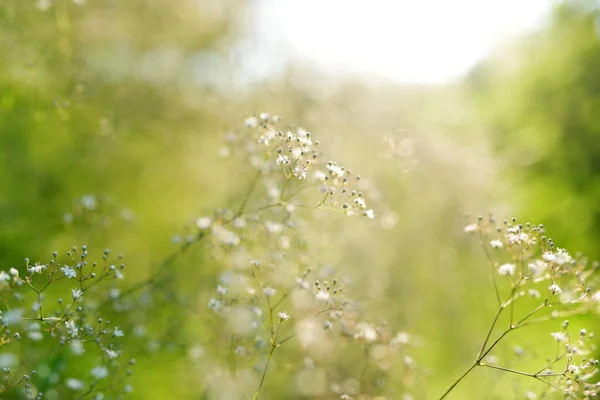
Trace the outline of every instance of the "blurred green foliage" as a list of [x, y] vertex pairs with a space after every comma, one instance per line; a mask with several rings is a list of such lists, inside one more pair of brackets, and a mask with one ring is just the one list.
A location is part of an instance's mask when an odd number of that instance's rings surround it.
[[[569, 1], [557, 8], [548, 24], [513, 47], [481, 64], [462, 82], [443, 88], [401, 87], [361, 82], [331, 82], [308, 71], [289, 70], [286, 76], [229, 93], [218, 87], [237, 66], [226, 60], [243, 33], [249, 5], [239, 1], [140, 1], [89, 1], [80, 6], [69, 0], [56, 0], [46, 9], [31, 1], [3, 0], [0, 5], [0, 269], [23, 268], [22, 258], [42, 259], [52, 252], [84, 243], [100, 252], [106, 246], [125, 253], [128, 264], [127, 280], [131, 286], [148, 278], [158, 263], [176, 249], [170, 241], [173, 234], [184, 232], [196, 216], [216, 207], [234, 207], [247, 186], [248, 176], [233, 160], [223, 161], [218, 155], [222, 135], [240, 124], [245, 116], [264, 109], [284, 116], [284, 122], [318, 131], [330, 153], [355, 162], [363, 175], [374, 176], [399, 223], [390, 231], [335, 219], [327, 223], [317, 218], [321, 241], [332, 244], [322, 257], [352, 278], [356, 296], [364, 299], [361, 311], [373, 320], [383, 319], [424, 339], [415, 356], [425, 378], [414, 398], [434, 398], [475, 355], [494, 306], [485, 259], [474, 242], [463, 236], [464, 212], [495, 212], [502, 218], [514, 213], [534, 223], [544, 223], [559, 246], [600, 258], [596, 244], [600, 237], [600, 71], [599, 12], [590, 1]], [[144, 324], [161, 349], [152, 353], [132, 336], [130, 345], [139, 361], [134, 377], [134, 398], [198, 398], [207, 388], [201, 375], [210, 370], [209, 363], [198, 370], [189, 367], [186, 346], [198, 342], [207, 345], [224, 334], [216, 319], [201, 312], [202, 323], [190, 303], [203, 310], [220, 272], [203, 249], [185, 255], [156, 294], [154, 311], [128, 322], [116, 313], [113, 320], [122, 326]], [[510, 390], [489, 384], [499, 376], [482, 372], [458, 390], [455, 398], [479, 399], [487, 389], [491, 398], [515, 398], [528, 383], [502, 376]], [[416, 165], [399, 156], [380, 158], [389, 145], [380, 141], [386, 133], [400, 143], [398, 128], [407, 128], [416, 140]], [[291, 398], [295, 385], [282, 367], [271, 379], [267, 398]], [[351, 375], [360, 372], [361, 354], [341, 348], [335, 359]], [[533, 330], [521, 340], [536, 340], [539, 331]], [[212, 360], [222, 359], [224, 354], [213, 348]], [[403, 375], [391, 386], [404, 389]]]

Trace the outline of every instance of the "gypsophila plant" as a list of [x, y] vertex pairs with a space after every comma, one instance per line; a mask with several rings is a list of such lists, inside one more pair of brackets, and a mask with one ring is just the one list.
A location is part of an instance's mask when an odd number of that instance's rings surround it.
[[2, 372], [3, 376], [0, 382], [0, 394], [19, 392], [21, 396], [28, 399], [41, 398], [117, 398], [132, 390], [126, 379], [131, 372], [130, 366], [136, 361], [124, 359], [121, 344], [125, 332], [102, 317], [98, 309], [100, 303], [117, 297], [119, 293], [119, 283], [124, 277], [122, 256], [113, 257], [108, 249], [104, 251], [100, 261], [89, 261], [87, 246], [74, 247], [62, 255], [54, 252], [49, 260], [37, 262], [26, 259], [24, 269], [11, 268], [7, 271], [0, 271], [0, 298], [2, 302], [0, 312], [0, 339]]
[[[497, 309], [480, 349], [473, 362], [465, 371], [439, 398], [444, 399], [474, 369], [480, 367], [497, 370], [530, 378], [545, 384], [541, 397], [557, 392], [569, 399], [584, 399], [595, 398], [600, 391], [597, 374], [598, 360], [594, 358], [596, 351], [593, 333], [584, 328], [572, 333], [568, 318], [597, 311], [600, 299], [598, 263], [591, 263], [584, 257], [571, 255], [567, 250], [557, 247], [551, 238], [546, 237], [544, 225], [520, 224], [515, 217], [499, 226], [491, 215], [488, 219], [481, 217], [464, 228], [466, 233], [476, 235], [488, 261], [497, 305]], [[555, 351], [547, 355], [546, 360], [533, 370], [524, 370], [514, 367], [494, 354], [517, 330], [551, 321], [555, 326], [539, 341], [556, 342]], [[523, 356], [524, 350], [517, 346], [514, 351], [517, 356]], [[539, 398], [533, 391], [525, 393], [526, 398]]]
[[[212, 259], [219, 264], [222, 271], [211, 298], [206, 302], [223, 328], [215, 335], [227, 339], [222, 343], [227, 361], [224, 365], [213, 365], [207, 378], [214, 391], [221, 391], [224, 377], [232, 383], [229, 394], [220, 398], [261, 397], [277, 358], [283, 356], [290, 374], [296, 377], [298, 392], [308, 394], [332, 392], [343, 398], [363, 397], [385, 392], [385, 373], [397, 359], [409, 369], [414, 367], [412, 359], [405, 353], [411, 337], [403, 332], [396, 332], [384, 323], [378, 324], [360, 320], [345, 278], [336, 274], [336, 269], [322, 264], [318, 258], [319, 249], [302, 234], [309, 223], [299, 212], [306, 209], [332, 211], [369, 220], [376, 218], [371, 199], [372, 184], [338, 162], [324, 158], [320, 151], [319, 141], [309, 132], [301, 128], [286, 131], [278, 129], [279, 117], [263, 114], [246, 119], [243, 132], [227, 135], [227, 147], [220, 151], [255, 172], [244, 197], [235, 211], [220, 210], [214, 214], [198, 218], [196, 224], [198, 231], [194, 240], [207, 238]], [[339, 376], [342, 382], [330, 384], [319, 364], [327, 365], [327, 356], [335, 349], [356, 346], [365, 357], [352, 373], [346, 371]], [[293, 358], [284, 355], [287, 347], [294, 347]]]

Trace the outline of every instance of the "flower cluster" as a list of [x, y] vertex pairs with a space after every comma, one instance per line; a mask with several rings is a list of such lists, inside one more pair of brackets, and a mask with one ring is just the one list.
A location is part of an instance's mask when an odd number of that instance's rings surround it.
[[[559, 391], [568, 398], [594, 398], [600, 386], [593, 381], [597, 379], [597, 361], [589, 357], [595, 352], [593, 334], [582, 328], [575, 339], [568, 333], [569, 321], [564, 321], [562, 330], [548, 333], [558, 344], [556, 355], [547, 358], [551, 361], [536, 372], [526, 372], [507, 366], [497, 365], [498, 358], [493, 355], [505, 338], [524, 327], [571, 316], [584, 315], [598, 310], [600, 302], [598, 264], [589, 262], [585, 257], [573, 256], [566, 250], [555, 245], [554, 241], [546, 235], [544, 225], [520, 224], [515, 217], [498, 225], [493, 217], [481, 218], [463, 228], [465, 232], [477, 235], [489, 263], [498, 309], [475, 362], [465, 374], [455, 382], [442, 397], [443, 398], [475, 367], [480, 366], [534, 378], [547, 384], [546, 392]], [[521, 357], [524, 352], [521, 347], [517, 347], [515, 353]], [[527, 398], [537, 398], [534, 392], [529, 392]], [[507, 320], [504, 326], [502, 316]], [[558, 367], [562, 361], [563, 367]]]
[[[117, 378], [123, 369], [130, 370], [121, 363], [120, 338], [126, 334], [118, 327], [112, 327], [110, 322], [97, 315], [102, 311], [98, 302], [109, 300], [111, 291], [118, 290], [116, 285], [124, 278], [125, 265], [119, 256], [112, 261], [109, 249], [104, 251], [101, 262], [88, 262], [88, 251], [86, 246], [68, 251], [63, 258], [56, 251], [48, 262], [33, 263], [26, 259], [23, 274], [17, 268], [10, 268], [8, 272], [0, 271], [0, 296], [6, 309], [0, 311], [0, 339], [5, 377], [0, 386], [0, 394], [21, 388], [24, 398], [35, 398], [43, 395], [51, 397], [70, 397], [76, 394], [81, 396], [92, 393], [99, 399], [106, 395], [131, 391], [131, 386], [120, 382]], [[52, 380], [53, 385], [47, 386], [50, 356], [26, 350], [36, 342], [53, 342], [64, 348], [64, 358], [85, 358], [93, 361], [95, 365], [88, 371], [72, 371], [73, 375], [60, 376]], [[114, 383], [100, 390], [98, 386], [110, 376]], [[40, 392], [36, 384], [38, 378], [40, 383], [44, 382], [45, 393]], [[14, 355], [24, 352], [28, 355], [19, 359]], [[100, 286], [104, 286], [102, 291], [95, 290]]]

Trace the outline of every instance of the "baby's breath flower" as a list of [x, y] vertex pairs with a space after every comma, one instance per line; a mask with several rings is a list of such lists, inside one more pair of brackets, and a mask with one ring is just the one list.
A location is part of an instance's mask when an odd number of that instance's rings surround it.
[[207, 229], [211, 226], [212, 220], [210, 217], [201, 217], [196, 220], [196, 224], [200, 230], [201, 228], [202, 230]]
[[11, 278], [9, 274], [4, 271], [0, 271], [0, 282], [5, 282], [10, 281]]
[[84, 387], [84, 383], [80, 380], [72, 378], [68, 378], [66, 382], [66, 386], [75, 391], [80, 390]]
[[31, 273], [40, 273], [47, 268], [47, 266], [43, 264], [35, 263], [34, 265], [28, 268], [28, 272]]
[[503, 242], [499, 240], [495, 239], [495, 240], [490, 241], [490, 244], [492, 248], [502, 248], [503, 246]]
[[471, 224], [464, 227], [464, 231], [465, 233], [469, 233], [476, 232], [478, 229], [478, 225], [476, 224]]
[[300, 166], [296, 166], [293, 170], [293, 175], [299, 179], [305, 179], [307, 178], [308, 170], [306, 167]]
[[287, 312], [283, 311], [284, 312], [278, 312], [278, 314], [277, 314], [281, 321], [286, 321], [290, 319], [291, 317]]
[[263, 289], [263, 292], [265, 296], [270, 297], [274, 295], [276, 291], [274, 288], [270, 287], [267, 287]]
[[84, 353], [85, 351], [83, 343], [79, 340], [73, 340], [71, 343], [71, 349], [72, 353], [76, 355], [80, 355]]
[[501, 265], [498, 269], [498, 273], [503, 276], [510, 276], [514, 275], [516, 267], [514, 264], [507, 264], [509, 263]]
[[562, 265], [571, 261], [572, 259], [570, 255], [565, 249], [559, 248], [557, 251], [555, 258], [555, 263], [561, 265]]
[[109, 359], [114, 359], [118, 358], [119, 354], [118, 352], [110, 349], [106, 349], [105, 351]]
[[18, 270], [14, 268], [10, 268], [10, 271], [9, 269], [10, 274], [16, 277], [19, 275], [19, 271]]
[[124, 332], [120, 329], [118, 328], [120, 327], [115, 327], [113, 333], [113, 337], [122, 337], [124, 336]]
[[70, 320], [65, 322], [65, 326], [70, 336], [74, 337], [78, 335], [78, 329], [75, 324], [74, 321]]
[[70, 279], [70, 278], [74, 278], [77, 276], [76, 271], [72, 268], [66, 265], [62, 267], [61, 266], [61, 270], [64, 274], [64, 276]]
[[543, 260], [547, 262], [552, 262], [556, 260], [556, 256], [550, 251], [546, 251], [542, 256]]
[[553, 293], [551, 294], [561, 294], [562, 292], [562, 290], [558, 284], [554, 283], [553, 284], [549, 286], [549, 290]]
[[74, 300], [79, 299], [83, 294], [82, 290], [78, 289], [72, 289], [72, 295]]
[[535, 261], [528, 264], [528, 267], [534, 277], [539, 277], [543, 275], [547, 269], [548, 265], [547, 263], [541, 260], [535, 260]]
[[91, 374], [97, 379], [101, 379], [107, 377], [108, 375], [108, 369], [104, 366], [96, 366], [91, 370]]
[[371, 209], [364, 211], [363, 215], [370, 219], [374, 219], [375, 215], [374, 212], [375, 211]]
[[540, 295], [539, 291], [538, 291], [534, 289], [528, 289], [528, 295], [533, 298], [538, 299], [539, 299], [541, 295]]
[[369, 343], [377, 340], [377, 333], [375, 329], [372, 325], [363, 322], [358, 324], [355, 331], [354, 338], [357, 339], [361, 339]]
[[286, 165], [290, 163], [290, 161], [289, 157], [285, 156], [281, 154], [279, 154], [277, 159], [276, 162], [279, 165]]

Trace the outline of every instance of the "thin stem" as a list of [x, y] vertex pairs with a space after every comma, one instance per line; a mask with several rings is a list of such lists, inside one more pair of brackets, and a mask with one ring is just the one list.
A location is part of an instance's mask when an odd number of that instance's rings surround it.
[[473, 363], [453, 384], [449, 387], [439, 399], [440, 400], [444, 399], [472, 370], [477, 366], [477, 363]]

